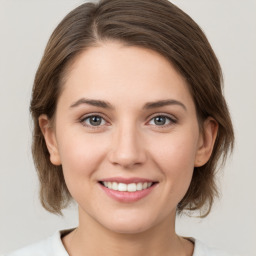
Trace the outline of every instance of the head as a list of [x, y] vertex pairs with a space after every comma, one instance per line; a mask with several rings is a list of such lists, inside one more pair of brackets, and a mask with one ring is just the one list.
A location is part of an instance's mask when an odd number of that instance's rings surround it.
[[[184, 210], [203, 210], [202, 216], [206, 216], [210, 211], [214, 198], [219, 194], [215, 181], [215, 175], [218, 168], [218, 164], [223, 163], [230, 149], [232, 149], [234, 139], [232, 125], [226, 103], [222, 93], [222, 75], [219, 63], [205, 35], [196, 23], [186, 14], [177, 7], [166, 0], [149, 1], [145, 0], [104, 0], [97, 3], [85, 3], [74, 10], [64, 18], [54, 31], [49, 41], [35, 77], [31, 103], [31, 111], [34, 123], [34, 129], [32, 151], [41, 186], [40, 196], [43, 207], [51, 212], [60, 214], [62, 209], [66, 207], [72, 198], [63, 172], [64, 164], [51, 153], [46, 143], [43, 130], [39, 123], [40, 117], [46, 116], [53, 131], [57, 132], [56, 126], [58, 115], [57, 110], [61, 97], [65, 94], [65, 90], [73, 90], [69, 83], [69, 78], [74, 76], [74, 68], [88, 55], [95, 57], [100, 56], [99, 48], [116, 54], [120, 48], [134, 50], [127, 55], [137, 52], [137, 56], [147, 57], [155, 55], [155, 60], [170, 66], [170, 70], [174, 70], [178, 77], [180, 86], [190, 94], [194, 108], [198, 131], [198, 136], [205, 137], [207, 132], [206, 128], [209, 123], [215, 129], [214, 142], [207, 156], [195, 162], [191, 172], [191, 178], [186, 190], [177, 204], [177, 212], [180, 213]], [[149, 91], [143, 96], [150, 96]], [[111, 51], [113, 45], [115, 49]]]

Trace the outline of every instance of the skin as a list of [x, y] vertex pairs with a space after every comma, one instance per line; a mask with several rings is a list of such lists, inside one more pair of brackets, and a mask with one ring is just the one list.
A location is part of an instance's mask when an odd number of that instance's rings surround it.
[[[63, 238], [63, 244], [70, 255], [108, 255], [193, 255], [193, 243], [175, 234], [175, 218], [177, 205], [185, 194], [191, 181], [194, 166], [200, 166], [206, 163], [210, 157], [219, 125], [210, 117], [203, 124], [204, 132], [200, 134], [195, 106], [185, 81], [182, 77], [164, 57], [151, 50], [133, 46], [125, 46], [119, 43], [109, 41], [88, 49], [79, 55], [70, 68], [57, 106], [54, 124], [44, 115], [40, 116], [39, 121], [50, 155], [51, 162], [55, 165], [62, 165], [67, 187], [79, 206], [79, 227]], [[119, 202], [107, 196], [98, 183], [102, 178], [117, 177], [137, 177], [150, 179], [159, 182], [148, 196], [138, 201], [127, 203]], [[81, 98], [100, 100], [110, 103], [114, 109], [108, 109], [79, 102]], [[147, 109], [142, 108], [147, 103], [167, 99], [176, 100], [173, 104]], [[88, 115], [101, 116], [99, 124], [94, 128]], [[166, 116], [160, 124], [153, 118], [160, 115]]]

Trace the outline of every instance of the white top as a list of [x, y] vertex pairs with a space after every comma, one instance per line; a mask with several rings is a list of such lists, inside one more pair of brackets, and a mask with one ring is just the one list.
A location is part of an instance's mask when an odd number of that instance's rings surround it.
[[[69, 256], [62, 242], [61, 238], [63, 235], [68, 233], [72, 231], [73, 230], [63, 230], [57, 232], [52, 236], [47, 239], [43, 240], [39, 242], [23, 248], [11, 253], [3, 256]], [[197, 239], [190, 238], [188, 238], [194, 242], [194, 249], [193, 256], [231, 256], [231, 254], [228, 254], [224, 252], [217, 249], [210, 248]]]

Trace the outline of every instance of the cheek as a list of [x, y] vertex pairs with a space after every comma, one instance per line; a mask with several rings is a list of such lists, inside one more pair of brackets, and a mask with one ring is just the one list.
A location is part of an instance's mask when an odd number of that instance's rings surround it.
[[157, 162], [162, 164], [167, 167], [175, 167], [173, 170], [178, 170], [182, 171], [187, 166], [194, 167], [194, 162], [196, 154], [197, 148], [197, 141], [195, 133], [189, 134], [187, 136], [183, 133], [184, 134], [173, 134], [165, 138], [159, 139], [157, 144], [152, 144], [151, 149], [155, 156], [158, 160]]
[[[88, 206], [92, 204], [91, 199], [83, 195], [88, 195], [93, 194], [95, 187], [95, 182], [97, 182], [95, 176], [96, 170], [98, 169], [101, 162], [104, 157], [106, 149], [104, 147], [105, 144], [99, 136], [89, 136], [84, 134], [78, 133], [72, 135], [68, 137], [66, 132], [65, 136], [60, 139], [61, 143], [59, 146], [63, 172], [65, 181], [68, 189], [71, 195], [76, 202], [80, 205], [86, 205]], [[97, 197], [97, 194], [93, 196]]]
[[168, 185], [168, 189], [172, 192], [178, 194], [181, 201], [189, 186], [191, 181], [194, 168], [194, 164], [197, 148], [197, 140], [195, 134], [197, 133], [192, 133], [188, 132], [190, 133], [174, 134], [163, 140], [158, 140], [158, 147], [156, 148], [152, 146], [151, 152], [154, 152], [153, 156], [155, 163], [157, 163], [159, 168], [162, 172], [163, 176], [165, 180]]
[[104, 145], [104, 141], [96, 136], [87, 136], [77, 133], [74, 135], [68, 137], [66, 132], [64, 137], [60, 138], [61, 144], [59, 144], [59, 151], [62, 164], [63, 170], [67, 185], [75, 184], [79, 184], [83, 182], [85, 177], [87, 179], [91, 179], [94, 172], [104, 157], [105, 151]]

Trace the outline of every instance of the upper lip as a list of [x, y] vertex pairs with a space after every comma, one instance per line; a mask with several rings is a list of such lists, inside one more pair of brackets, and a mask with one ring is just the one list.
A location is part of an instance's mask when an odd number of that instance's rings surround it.
[[105, 178], [99, 181], [104, 182], [114, 182], [127, 184], [132, 183], [138, 183], [153, 182], [157, 182], [157, 181], [150, 179], [141, 178], [137, 177], [123, 178], [125, 177], [112, 177], [108, 178]]

